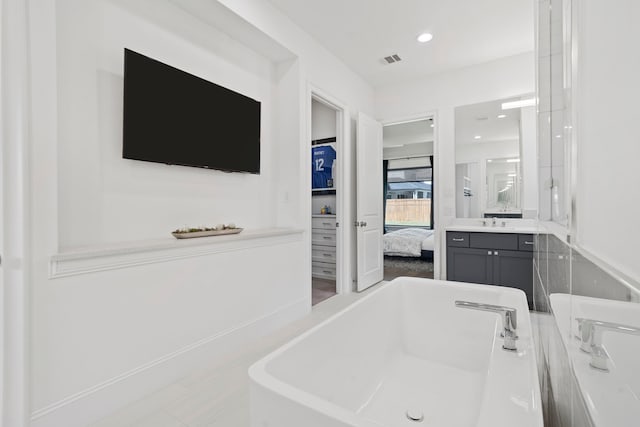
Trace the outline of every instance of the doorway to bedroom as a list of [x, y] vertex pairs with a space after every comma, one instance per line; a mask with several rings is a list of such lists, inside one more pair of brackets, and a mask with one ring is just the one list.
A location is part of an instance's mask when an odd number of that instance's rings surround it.
[[434, 232], [434, 187], [433, 183], [434, 147], [434, 119], [429, 117], [398, 123], [387, 124], [383, 128], [383, 166], [384, 230], [383, 244], [384, 256], [384, 280], [390, 280], [402, 276], [433, 278]]

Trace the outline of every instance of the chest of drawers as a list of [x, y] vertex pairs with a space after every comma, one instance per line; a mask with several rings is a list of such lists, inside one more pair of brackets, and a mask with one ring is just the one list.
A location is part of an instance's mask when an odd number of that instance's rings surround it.
[[335, 280], [336, 274], [336, 218], [332, 215], [316, 215], [312, 217], [312, 276], [314, 277]]

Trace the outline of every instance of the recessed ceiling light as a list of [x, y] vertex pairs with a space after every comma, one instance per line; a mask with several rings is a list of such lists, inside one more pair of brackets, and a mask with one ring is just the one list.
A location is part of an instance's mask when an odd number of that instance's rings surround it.
[[478, 140], [482, 138], [481, 137], [480, 135], [476, 135], [475, 137], [474, 135], [474, 139]]
[[505, 118], [508, 116], [505, 114], [501, 114], [496, 117], [499, 119]]
[[488, 159], [487, 162], [492, 162], [493, 160], [492, 159]]
[[422, 33], [417, 37], [417, 41], [421, 43], [425, 43], [430, 41], [433, 39], [433, 35], [429, 33]]
[[512, 159], [507, 159], [506, 161], [509, 163], [516, 163], [520, 162], [520, 159], [519, 158], [516, 158]]
[[435, 124], [431, 124], [430, 127], [433, 128], [435, 127]]
[[558, 138], [562, 138], [562, 136], [563, 135], [559, 134], [554, 137]]

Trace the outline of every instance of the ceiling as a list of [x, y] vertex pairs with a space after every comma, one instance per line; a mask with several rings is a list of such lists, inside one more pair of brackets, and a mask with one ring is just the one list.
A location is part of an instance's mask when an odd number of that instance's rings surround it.
[[[520, 115], [520, 108], [506, 110], [502, 110], [501, 106], [503, 102], [514, 101], [520, 99], [520, 97], [510, 98], [459, 107], [455, 108], [455, 141], [456, 145], [468, 144], [478, 144], [486, 142], [515, 141], [519, 141]], [[523, 99], [533, 97], [533, 95], [521, 97]], [[499, 115], [507, 115], [503, 118], [498, 118]], [[477, 140], [476, 136], [482, 137]]]
[[[373, 86], [380, 86], [418, 77], [473, 65], [534, 50], [534, 31], [533, 0], [347, 0], [269, 0], [279, 9]], [[424, 44], [416, 42], [416, 37], [423, 32], [433, 33], [434, 39]], [[382, 58], [397, 53], [403, 61], [388, 65]]]

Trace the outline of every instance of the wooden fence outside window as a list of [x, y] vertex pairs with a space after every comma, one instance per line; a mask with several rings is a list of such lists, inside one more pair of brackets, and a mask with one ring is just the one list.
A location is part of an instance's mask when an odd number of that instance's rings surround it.
[[393, 224], [404, 225], [430, 225], [431, 205], [431, 199], [386, 199], [386, 224], [393, 225]]

